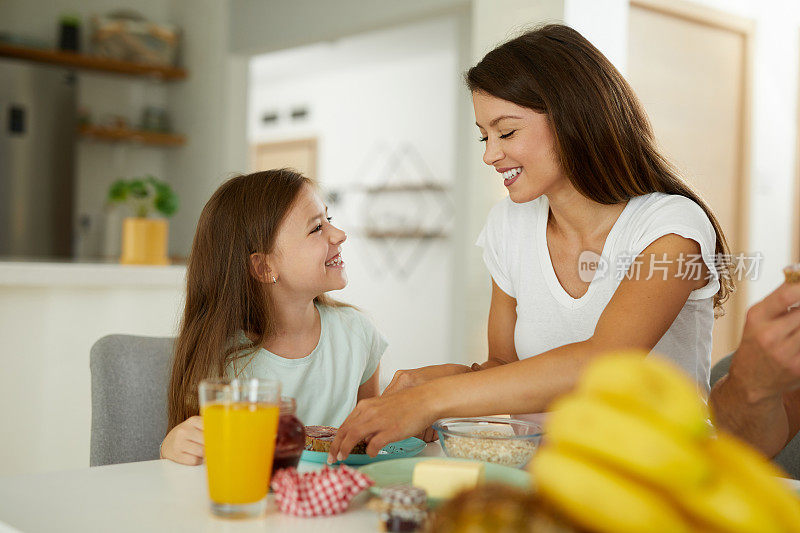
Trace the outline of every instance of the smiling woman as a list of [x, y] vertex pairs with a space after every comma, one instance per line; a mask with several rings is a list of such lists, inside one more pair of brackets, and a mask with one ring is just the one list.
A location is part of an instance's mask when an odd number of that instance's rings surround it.
[[727, 241], [713, 213], [658, 150], [647, 118], [626, 80], [592, 44], [568, 26], [548, 25], [524, 34], [494, 49], [466, 74], [481, 140], [485, 145], [483, 161], [496, 169], [510, 195], [493, 208], [478, 240], [493, 286], [488, 328], [488, 361], [471, 366], [440, 365], [398, 372], [382, 397], [361, 402], [343, 424], [331, 449], [331, 458], [344, 456], [360, 438], [371, 437], [368, 452], [374, 454], [384, 444], [421, 431], [440, 417], [540, 413], [557, 397], [573, 388], [585, 364], [603, 352], [626, 349], [656, 352], [674, 361], [697, 381], [700, 392], [708, 389], [713, 318], [733, 288], [729, 262], [716, 262], [728, 253]]

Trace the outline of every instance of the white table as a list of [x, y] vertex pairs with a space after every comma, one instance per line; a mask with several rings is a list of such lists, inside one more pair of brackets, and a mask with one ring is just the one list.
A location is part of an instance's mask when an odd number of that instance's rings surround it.
[[[369, 497], [366, 490], [354, 499], [349, 510], [338, 516], [322, 518], [299, 518], [280, 514], [270, 494], [266, 516], [257, 519], [231, 520], [214, 517], [209, 511], [205, 466], [190, 467], [163, 460], [158, 460], [41, 474], [0, 477], [0, 532], [120, 532], [216, 532], [229, 533], [290, 531], [294, 533], [311, 532], [378, 532], [377, 514], [364, 506]], [[441, 448], [437, 442], [428, 444], [421, 456], [442, 456]], [[314, 463], [300, 462], [300, 471], [316, 470], [322, 466]]]

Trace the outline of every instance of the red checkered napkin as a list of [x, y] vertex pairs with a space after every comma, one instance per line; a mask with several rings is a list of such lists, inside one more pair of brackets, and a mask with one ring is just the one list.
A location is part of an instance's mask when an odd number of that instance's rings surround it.
[[327, 516], [338, 514], [346, 510], [353, 497], [373, 484], [372, 480], [364, 474], [345, 465], [333, 469], [325, 465], [322, 470], [299, 474], [295, 468], [279, 470], [275, 475], [271, 483], [279, 509], [284, 513], [304, 517]]

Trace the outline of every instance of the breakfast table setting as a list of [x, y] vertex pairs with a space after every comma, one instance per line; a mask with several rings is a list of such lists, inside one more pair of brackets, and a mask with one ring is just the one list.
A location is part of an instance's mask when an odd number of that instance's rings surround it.
[[386, 445], [373, 456], [366, 453], [366, 441], [357, 442], [343, 461], [328, 465], [340, 427], [304, 425], [295, 415], [294, 400], [281, 397], [279, 383], [267, 380], [207, 380], [200, 383], [200, 401], [203, 420], [204, 462], [193, 467], [164, 459], [112, 464], [74, 470], [0, 477], [0, 532], [240, 532], [261, 531], [324, 532], [496, 531], [499, 523], [516, 530], [615, 533], [620, 531], [709, 532], [738, 531], [780, 532], [800, 531], [800, 486], [750, 447], [708, 424], [709, 412], [691, 382], [666, 362], [629, 353], [601, 357], [588, 368], [576, 390], [556, 402], [543, 425], [507, 416], [438, 419], [432, 426], [438, 439], [427, 444], [414, 436]]

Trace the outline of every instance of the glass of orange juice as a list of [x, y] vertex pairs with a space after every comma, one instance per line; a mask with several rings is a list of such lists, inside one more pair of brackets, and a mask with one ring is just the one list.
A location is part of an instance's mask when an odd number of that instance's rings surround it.
[[214, 379], [202, 381], [199, 386], [199, 395], [203, 426], [205, 454], [211, 510], [214, 515], [235, 518], [243, 518], [257, 516], [264, 512], [270, 477], [278, 425], [281, 390], [279, 381], [259, 379]]

